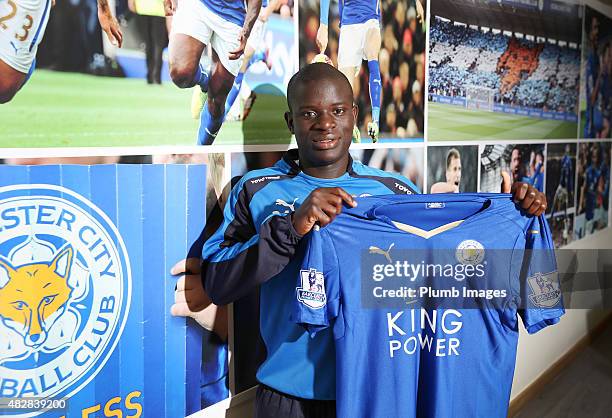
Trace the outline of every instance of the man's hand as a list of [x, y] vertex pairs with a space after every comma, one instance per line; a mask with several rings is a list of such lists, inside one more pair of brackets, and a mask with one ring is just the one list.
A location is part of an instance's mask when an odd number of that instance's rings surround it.
[[201, 326], [206, 329], [214, 332], [223, 340], [227, 340], [228, 324], [228, 316], [227, 307], [214, 305], [204, 290], [200, 274], [201, 266], [201, 260], [198, 258], [189, 258], [180, 261], [173, 266], [171, 270], [171, 274], [179, 277], [176, 284], [175, 297], [175, 301], [170, 309], [170, 313], [174, 316], [191, 317]]
[[107, 0], [98, 0], [98, 17], [101, 27], [108, 37], [111, 43], [116, 46], [121, 47], [122, 43], [123, 36], [118, 22], [111, 12]]
[[349, 193], [338, 187], [334, 188], [319, 188], [312, 191], [303, 203], [292, 215], [292, 223], [297, 233], [302, 236], [306, 234], [318, 223], [322, 228], [333, 221], [337, 215], [341, 213], [343, 202], [352, 207], [356, 207], [356, 203]]
[[328, 25], [322, 24], [320, 24], [319, 28], [316, 35], [316, 44], [319, 50], [319, 53], [325, 53], [328, 43]]
[[422, 24], [424, 20], [425, 14], [423, 6], [420, 0], [416, 0], [415, 2], [417, 19], [418, 19], [418, 22]]
[[521, 182], [515, 182], [512, 186], [511, 193], [512, 193], [514, 202], [521, 207], [524, 212], [530, 215], [539, 216], [544, 213], [547, 207], [547, 200], [545, 195], [529, 184]]
[[246, 29], [243, 28], [240, 32], [238, 39], [239, 43], [239, 45], [235, 50], [230, 52], [229, 55], [229, 59], [231, 60], [235, 60], [241, 57], [244, 52], [244, 51], [248, 37], [246, 30]]
[[173, 16], [176, 11], [177, 3], [178, 0], [163, 0], [163, 1], [165, 16]]

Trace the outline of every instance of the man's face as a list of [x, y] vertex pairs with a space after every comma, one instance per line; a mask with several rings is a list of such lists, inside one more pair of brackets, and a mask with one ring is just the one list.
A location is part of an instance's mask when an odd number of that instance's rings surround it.
[[540, 154], [536, 154], [535, 161], [535, 165], [543, 164], [543, 156]]
[[521, 166], [521, 154], [519, 150], [518, 149], [514, 149], [511, 154], [510, 169], [513, 177], [513, 181], [517, 181], [521, 180], [520, 176]]
[[357, 116], [357, 107], [353, 105], [352, 92], [348, 84], [332, 79], [323, 78], [316, 81], [308, 81], [296, 87], [291, 111], [284, 114], [290, 131], [295, 135], [301, 162], [303, 166], [322, 166], [329, 165], [344, 159], [348, 159], [348, 149], [351, 143], [353, 127]]
[[446, 179], [447, 183], [452, 184], [458, 192], [460, 184], [461, 178], [461, 170], [462, 170], [460, 158], [451, 158], [450, 164], [447, 168], [446, 173]]

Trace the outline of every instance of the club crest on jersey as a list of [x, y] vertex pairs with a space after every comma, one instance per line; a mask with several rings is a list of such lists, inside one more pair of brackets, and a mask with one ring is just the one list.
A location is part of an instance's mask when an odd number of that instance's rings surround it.
[[479, 264], [483, 261], [485, 254], [485, 250], [483, 245], [479, 242], [475, 240], [463, 240], [457, 247], [455, 255], [457, 260], [460, 264], [475, 265]]
[[556, 306], [560, 299], [561, 293], [558, 280], [558, 272], [554, 271], [546, 274], [538, 273], [528, 278], [527, 280], [533, 294], [529, 296], [531, 302], [537, 306], [545, 308], [550, 308]]
[[325, 306], [326, 302], [326, 297], [324, 279], [323, 273], [319, 272], [316, 269], [300, 270], [301, 287], [296, 288], [297, 292], [297, 299], [306, 306], [313, 309], [319, 309]]
[[25, 397], [56, 398], [72, 396], [91, 381], [103, 367], [118, 343], [129, 311], [131, 288], [130, 266], [126, 249], [118, 230], [109, 218], [90, 201], [66, 188], [50, 185], [17, 185], [0, 188], [0, 397], [18, 398]]

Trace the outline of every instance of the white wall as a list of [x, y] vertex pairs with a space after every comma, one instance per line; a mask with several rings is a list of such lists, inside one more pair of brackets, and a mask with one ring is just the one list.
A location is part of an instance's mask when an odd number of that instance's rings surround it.
[[[517, 395], [542, 374], [557, 360], [574, 346], [578, 340], [584, 336], [610, 311], [606, 311], [601, 308], [601, 293], [596, 291], [590, 291], [577, 296], [589, 300], [594, 309], [568, 309], [558, 324], [547, 328], [533, 335], [528, 335], [524, 329], [521, 330], [517, 352], [517, 360], [511, 397], [513, 398]], [[599, 253], [594, 249], [612, 249], [612, 228], [608, 228], [591, 236], [571, 244], [565, 248], [594, 251], [579, 252], [578, 266], [571, 266], [578, 271], [600, 271], [595, 269], [603, 261], [603, 257], [608, 256], [608, 262], [612, 262], [612, 258], [609, 257], [612, 252]], [[562, 249], [558, 254], [559, 271], [566, 271], [569, 261], [567, 255]], [[582, 302], [577, 306], [586, 306]]]

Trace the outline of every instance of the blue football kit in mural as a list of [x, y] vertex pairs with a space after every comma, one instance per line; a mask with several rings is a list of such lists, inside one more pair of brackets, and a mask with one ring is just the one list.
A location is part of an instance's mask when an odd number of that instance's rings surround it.
[[568, 155], [564, 155], [561, 162], [560, 178], [559, 185], [568, 189], [569, 190], [573, 190], [573, 184], [574, 178], [571, 159]]
[[[545, 218], [522, 215], [509, 194], [469, 194], [458, 194], [365, 197], [357, 200], [359, 206], [347, 209], [330, 224], [307, 235], [308, 245], [294, 290], [292, 321], [302, 325], [313, 336], [333, 330], [336, 351], [337, 409], [339, 417], [391, 418], [396, 417], [506, 417], [514, 369], [520, 317], [528, 333], [534, 333], [557, 322], [564, 312], [558, 278], [551, 234]], [[476, 283], [476, 287], [502, 292], [505, 296], [495, 303], [485, 298], [470, 308], [452, 301], [443, 307], [409, 305], [420, 298], [401, 298], [392, 306], [376, 307], [376, 303], [394, 298], [403, 291], [399, 283], [429, 284], [443, 279], [468, 289], [467, 283]]]

